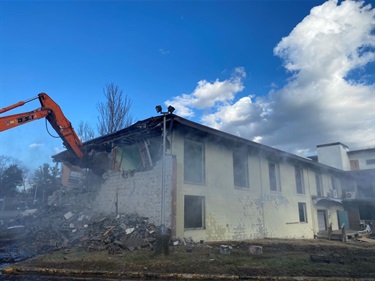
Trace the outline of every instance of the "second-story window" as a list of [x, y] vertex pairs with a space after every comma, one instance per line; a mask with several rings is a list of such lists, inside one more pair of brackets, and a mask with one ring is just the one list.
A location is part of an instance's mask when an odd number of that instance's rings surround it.
[[299, 167], [295, 167], [295, 173], [296, 189], [298, 194], [305, 194], [304, 182], [303, 177], [303, 169]]
[[339, 197], [340, 179], [334, 176], [331, 177], [332, 187], [332, 197], [337, 198]]
[[324, 196], [322, 180], [322, 176], [319, 172], [315, 173], [316, 185], [317, 192], [317, 196], [321, 196], [320, 197]]
[[205, 182], [205, 167], [204, 148], [204, 144], [201, 142], [190, 140], [185, 140], [184, 145], [184, 179], [186, 182], [197, 183], [201, 184]]
[[233, 150], [233, 165], [234, 185], [236, 187], [245, 188], [249, 188], [248, 177], [248, 160], [247, 153], [243, 151], [239, 150], [235, 150], [234, 152]]
[[273, 191], [281, 191], [280, 178], [279, 170], [279, 166], [277, 163], [273, 162], [269, 162], [268, 164], [269, 172], [270, 190]]

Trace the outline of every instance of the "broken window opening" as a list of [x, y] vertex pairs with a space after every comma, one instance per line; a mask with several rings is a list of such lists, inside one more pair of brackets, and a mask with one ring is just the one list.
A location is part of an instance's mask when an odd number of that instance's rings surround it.
[[273, 191], [281, 191], [280, 179], [279, 166], [277, 163], [273, 162], [269, 162], [268, 164], [269, 172], [270, 190]]
[[74, 171], [70, 171], [70, 176], [69, 174], [68, 182], [72, 184], [79, 184], [79, 183], [81, 180], [82, 174], [79, 172]]
[[247, 153], [243, 151], [238, 150], [234, 150], [236, 151], [233, 151], [233, 165], [234, 185], [236, 187], [247, 188], [249, 187], [248, 176], [248, 160]]
[[298, 205], [299, 217], [299, 222], [306, 222], [307, 224], [307, 218], [306, 203], [300, 203], [299, 201]]
[[298, 194], [305, 194], [304, 182], [303, 177], [303, 172], [302, 168], [298, 167], [295, 167], [295, 176], [296, 186], [296, 190]]
[[185, 195], [184, 198], [184, 228], [187, 229], [203, 229], [205, 226], [205, 197], [201, 196], [197, 196]]
[[204, 148], [204, 144], [201, 142], [190, 140], [185, 140], [184, 145], [184, 180], [187, 182], [198, 183], [203, 184], [205, 181], [205, 161], [204, 154], [205, 150]]

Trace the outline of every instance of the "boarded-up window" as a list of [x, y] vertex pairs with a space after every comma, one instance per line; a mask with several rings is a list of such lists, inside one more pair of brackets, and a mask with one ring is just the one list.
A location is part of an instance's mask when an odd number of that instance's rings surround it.
[[303, 176], [303, 170], [299, 167], [295, 167], [295, 173], [296, 189], [298, 194], [304, 194], [305, 192]]
[[238, 187], [247, 188], [249, 187], [248, 180], [248, 160], [247, 153], [243, 151], [238, 150], [234, 150], [236, 151], [233, 151], [233, 168], [234, 182], [234, 186]]
[[281, 191], [280, 179], [279, 174], [279, 168], [278, 164], [273, 162], [269, 162], [268, 166], [269, 170], [269, 174], [270, 190], [273, 191]]
[[184, 228], [188, 229], [195, 228], [204, 228], [205, 224], [205, 198], [202, 196], [196, 196], [186, 195], [184, 198]]
[[306, 207], [306, 203], [298, 203], [299, 219], [300, 222], [307, 222], [307, 216]]
[[197, 183], [204, 183], [205, 179], [204, 172], [205, 174], [204, 147], [204, 143], [190, 140], [185, 140], [184, 145], [184, 180], [188, 182]]

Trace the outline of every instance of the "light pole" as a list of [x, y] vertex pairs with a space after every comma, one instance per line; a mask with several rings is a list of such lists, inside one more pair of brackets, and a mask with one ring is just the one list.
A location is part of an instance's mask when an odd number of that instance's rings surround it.
[[156, 241], [155, 254], [161, 254], [163, 250], [165, 256], [169, 254], [169, 245], [170, 235], [167, 228], [164, 223], [165, 211], [165, 169], [166, 171], [165, 165], [166, 143], [166, 117], [168, 114], [172, 114], [175, 109], [174, 107], [170, 106], [167, 108], [167, 112], [162, 112], [162, 106], [158, 104], [155, 108], [157, 112], [163, 115], [163, 138], [162, 161], [162, 173], [161, 196], [161, 224], [159, 229], [159, 233]]
[[162, 164], [162, 174], [161, 195], [161, 229], [166, 231], [164, 223], [165, 209], [165, 164], [166, 144], [166, 115], [171, 114], [173, 113], [175, 109], [174, 107], [170, 105], [167, 109], [166, 113], [162, 111], [162, 106], [158, 104], [155, 108], [157, 112], [163, 115], [163, 135]]

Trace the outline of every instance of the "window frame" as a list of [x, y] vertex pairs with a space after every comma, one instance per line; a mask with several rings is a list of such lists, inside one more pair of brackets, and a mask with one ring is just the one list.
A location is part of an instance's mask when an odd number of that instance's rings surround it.
[[316, 184], [317, 196], [323, 197], [324, 195], [323, 183], [322, 174], [319, 172], [315, 172], [315, 178]]
[[[190, 230], [199, 229], [197, 230], [205, 229], [205, 220], [206, 214], [205, 216], [206, 210], [205, 212], [206, 207], [205, 198], [204, 196], [190, 195], [184, 195], [184, 230]], [[193, 225], [194, 223], [188, 220], [190, 219], [193, 221], [194, 217], [189, 218], [187, 215], [192, 213], [187, 210], [187, 200], [198, 200], [201, 202], [197, 202], [197, 206], [192, 206], [192, 210], [198, 213], [194, 214], [197, 216], [194, 218], [198, 218], [200, 216], [199, 222], [201, 226]]]
[[[232, 158], [233, 178], [233, 183], [235, 188], [244, 189], [249, 189], [249, 173], [248, 169], [249, 165], [248, 160], [248, 155], [245, 150], [234, 149], [232, 152]], [[237, 173], [236, 172], [237, 168], [240, 163], [241, 174]], [[238, 175], [243, 175], [244, 179], [238, 179]], [[240, 182], [245, 182], [245, 184], [243, 185], [239, 185], [238, 183]]]
[[[298, 206], [299, 222], [302, 223], [308, 223], [307, 211], [307, 207], [305, 202], [298, 202]], [[301, 210], [302, 212], [303, 218], [301, 215]]]
[[296, 189], [297, 194], [301, 194], [301, 195], [305, 194], [304, 176], [303, 170], [304, 169], [299, 166], [294, 166], [295, 175], [295, 179]]
[[[271, 192], [279, 192], [283, 191], [281, 189], [280, 172], [279, 163], [274, 161], [268, 161], [269, 182]], [[273, 177], [274, 175], [274, 181], [271, 179], [271, 171], [270, 166], [273, 165], [274, 167], [274, 172], [272, 175]], [[275, 188], [276, 189], [271, 188], [273, 187], [273, 182], [274, 182]]]
[[[184, 180], [185, 183], [204, 185], [206, 180], [205, 171], [205, 145], [203, 141], [193, 140], [195, 139], [189, 139], [185, 138], [184, 141], [184, 158], [183, 162], [184, 168], [183, 172]], [[190, 165], [186, 163], [187, 159], [186, 154], [187, 156], [187, 144], [192, 145], [199, 145], [201, 150], [201, 158], [200, 156], [201, 169], [200, 174], [201, 180], [196, 180], [192, 178], [189, 174], [187, 169], [192, 166], [195, 167], [198, 165]], [[193, 158], [189, 159], [193, 162], [194, 162]]]

